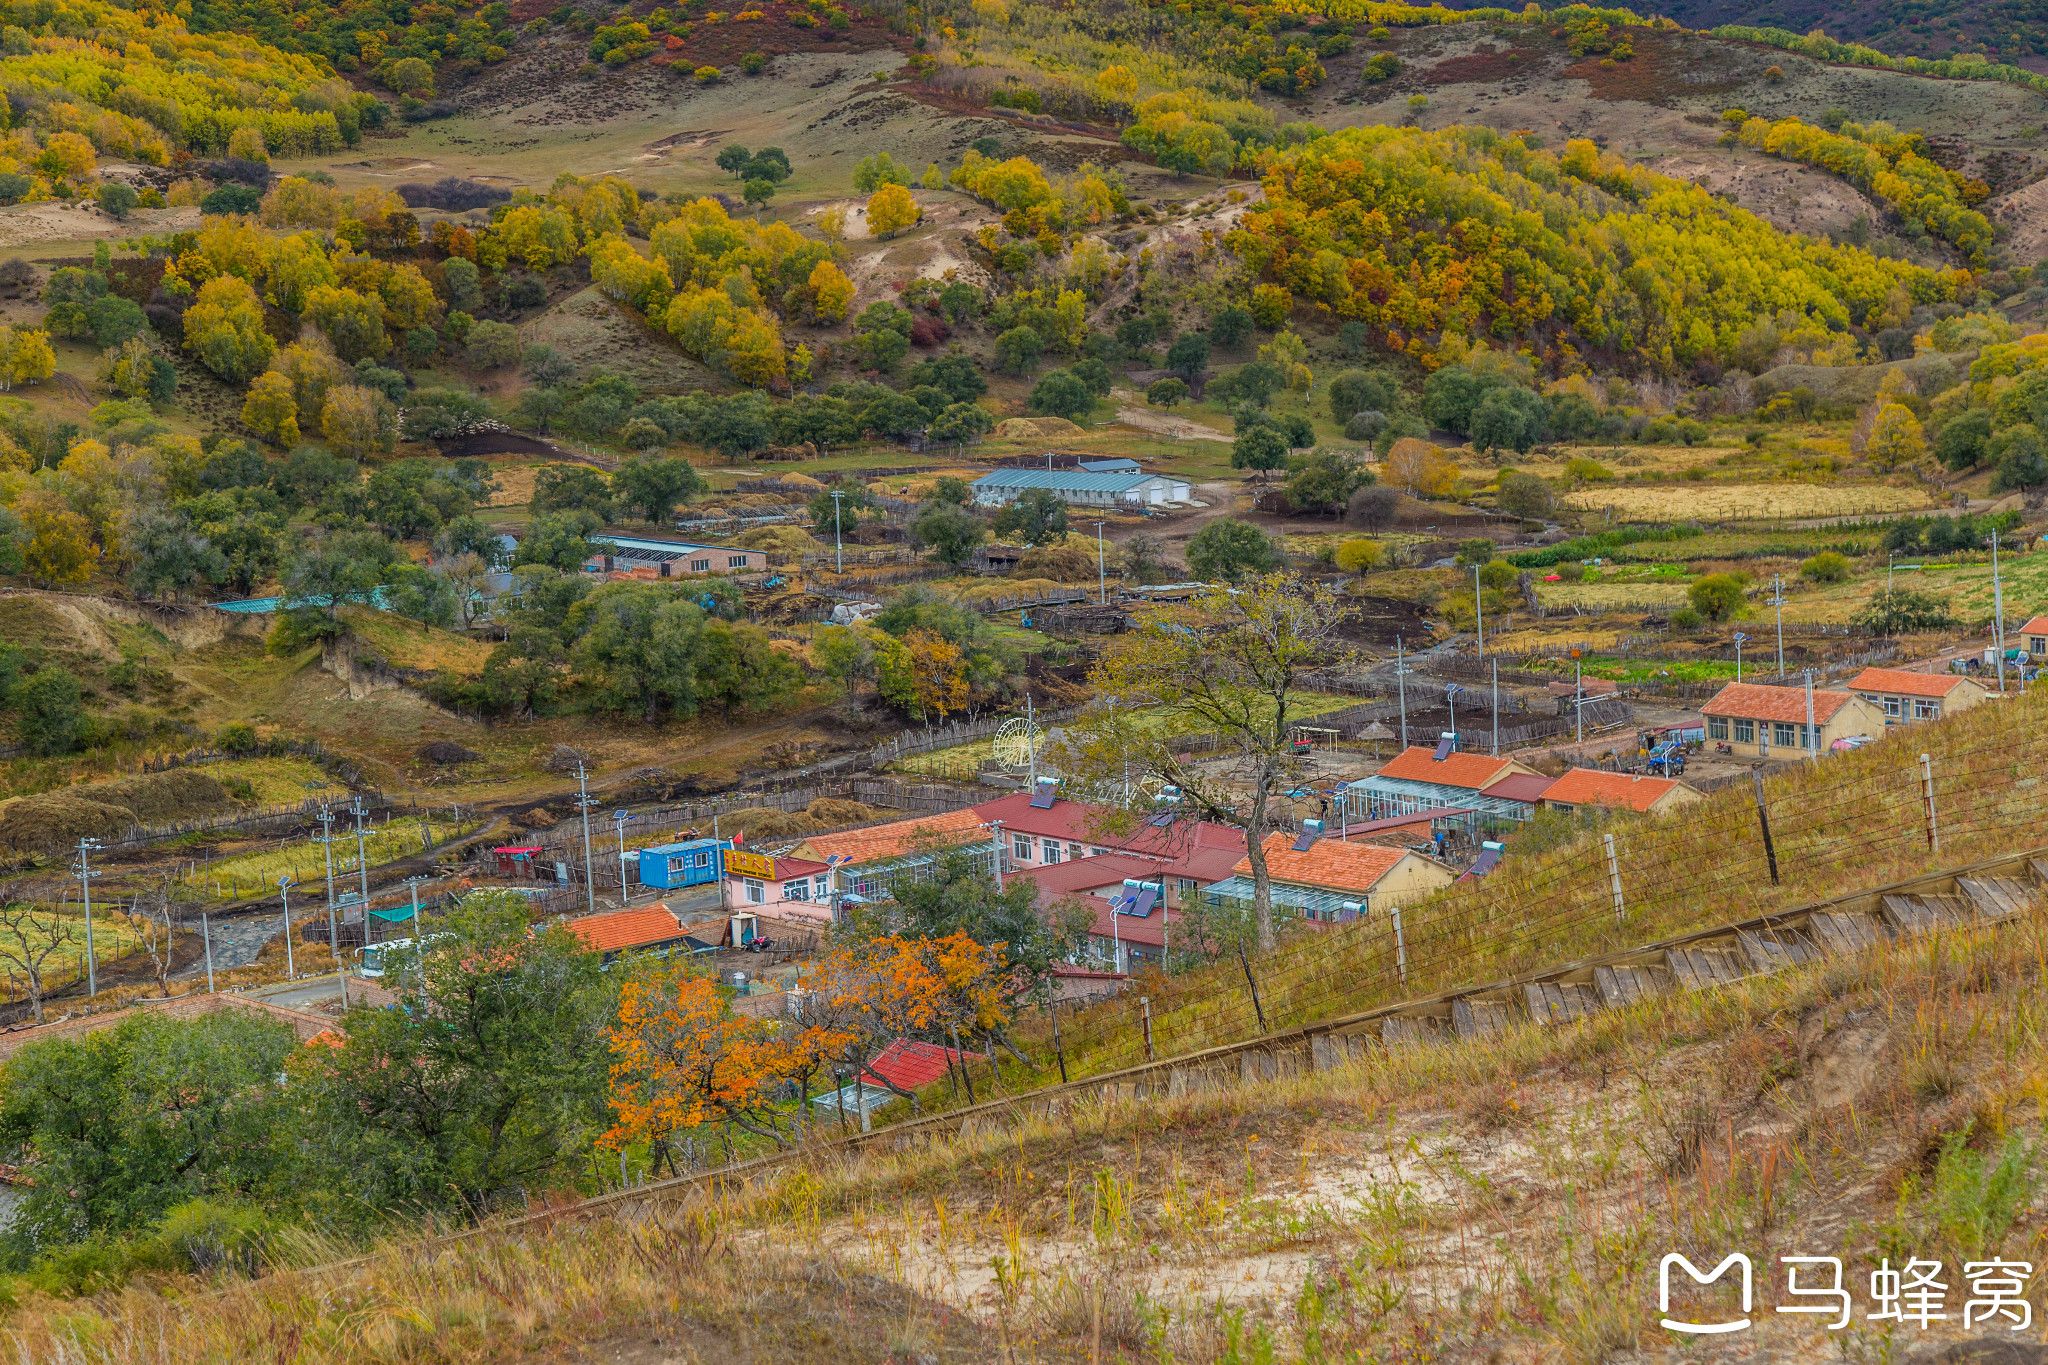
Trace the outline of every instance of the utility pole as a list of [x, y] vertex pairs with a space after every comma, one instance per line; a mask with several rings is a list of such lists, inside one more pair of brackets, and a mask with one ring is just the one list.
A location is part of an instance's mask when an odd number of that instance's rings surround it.
[[1819, 757], [1819, 738], [1815, 721], [1813, 693], [1813, 678], [1812, 669], [1807, 669], [1804, 676], [1805, 688], [1807, 746], [1810, 757]]
[[1477, 645], [1479, 658], [1484, 658], [1483, 601], [1481, 594], [1480, 566], [1473, 565]]
[[624, 838], [624, 826], [631, 819], [630, 812], [624, 809], [618, 809], [612, 814], [616, 827], [621, 890], [620, 904], [623, 908], [627, 899], [627, 850]]
[[1498, 679], [1498, 663], [1496, 659], [1491, 661], [1492, 673], [1492, 756], [1498, 757], [1499, 749], [1499, 702]]
[[[343, 1008], [348, 1009], [348, 993], [345, 968], [339, 953], [337, 912], [331, 844], [332, 838], [331, 825], [334, 817], [326, 803], [322, 801], [317, 819], [324, 831], [317, 841], [322, 843], [325, 863], [326, 906], [330, 932], [330, 951], [337, 965], [337, 974], [340, 980]], [[367, 926], [365, 938], [367, 944]]]
[[843, 550], [841, 540], [841, 499], [844, 495], [836, 489], [829, 492], [834, 504], [836, 572], [843, 574]]
[[1405, 677], [1406, 669], [1403, 652], [1402, 637], [1397, 634], [1397, 659], [1396, 663], [1397, 693], [1399, 699], [1401, 735], [1401, 743], [1404, 750], [1408, 745], [1409, 739], [1405, 708]]
[[80, 880], [83, 898], [86, 934], [89, 999], [96, 996], [96, 960], [94, 948], [90, 894], [90, 879], [100, 873], [90, 868], [89, 861], [90, 852], [101, 847], [99, 840], [81, 837], [78, 844], [79, 861], [73, 870]]
[[1776, 608], [1777, 650], [1777, 676], [1784, 677], [1784, 661], [1782, 609], [1785, 600], [1781, 582], [1781, 575], [1773, 574], [1773, 595], [1768, 601]]
[[289, 890], [293, 883], [288, 873], [279, 876], [279, 884], [284, 926], [284, 936], [287, 952], [288, 980], [295, 979], [295, 965], [292, 942], [292, 924], [289, 911]]
[[359, 893], [364, 906], [366, 943], [368, 938], [368, 911], [370, 900], [367, 867], [364, 820], [366, 813], [359, 796], [355, 800], [351, 809], [356, 821], [356, 838], [358, 845]]
[[202, 937], [207, 975], [209, 993], [214, 993], [215, 989], [213, 964], [210, 941], [210, 930], [207, 913], [202, 909]]
[[404, 879], [410, 890], [411, 902], [411, 916], [412, 940], [415, 952], [419, 950], [421, 939], [419, 916], [418, 884], [429, 879], [421, 874]]
[[1576, 742], [1583, 742], [1583, 713], [1584, 699], [1582, 675], [1582, 659], [1577, 656], [1577, 651], [1574, 651], [1574, 660], [1575, 678], [1573, 706], [1577, 720]]
[[1995, 529], [1990, 538], [1991, 542], [1994, 583], [1994, 640], [1999, 692], [2005, 691], [2005, 652], [2003, 640], [2002, 607], [2002, 581], [2000, 576], [1998, 555], [2000, 535]]
[[1025, 734], [1027, 746], [1028, 783], [1027, 790], [1035, 800], [1037, 794], [1036, 779], [1035, 730], [1035, 715], [1031, 696], [1027, 689], [1027, 729]]
[[1099, 604], [1106, 604], [1106, 562], [1103, 535], [1104, 522], [1098, 519], [1098, 564], [1099, 586]]
[[587, 793], [587, 770], [579, 759], [575, 775], [579, 784], [579, 797], [577, 803], [581, 820], [584, 854], [584, 868], [588, 912], [595, 914], [594, 893], [594, 880], [592, 876], [590, 833], [589, 828], [589, 809], [593, 802]]
[[990, 823], [994, 834], [995, 849], [994, 854], [994, 877], [996, 888], [999, 894], [1003, 891], [1003, 866], [1005, 851], [1003, 840], [1003, 821], [995, 820]]

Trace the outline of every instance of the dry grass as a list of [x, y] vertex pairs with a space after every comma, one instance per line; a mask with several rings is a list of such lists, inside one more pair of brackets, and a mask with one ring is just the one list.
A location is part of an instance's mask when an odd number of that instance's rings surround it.
[[1924, 489], [1876, 484], [1846, 486], [1786, 481], [1754, 484], [1596, 485], [1567, 495], [1564, 501], [1572, 507], [1598, 512], [1612, 507], [1620, 520], [1641, 522], [1736, 521], [1861, 515], [1926, 509], [1934, 506]]
[[[275, 894], [279, 876], [288, 874], [296, 884], [311, 884], [325, 879], [328, 859], [322, 846], [309, 840], [279, 840], [277, 848], [244, 854], [195, 868], [182, 882], [189, 893], [203, 899], [235, 901], [254, 895]], [[419, 854], [477, 828], [476, 820], [459, 824], [424, 818], [398, 819], [365, 830], [363, 854], [371, 867]], [[345, 819], [336, 821], [333, 851], [334, 872], [338, 879], [354, 875], [357, 867], [356, 845]]]

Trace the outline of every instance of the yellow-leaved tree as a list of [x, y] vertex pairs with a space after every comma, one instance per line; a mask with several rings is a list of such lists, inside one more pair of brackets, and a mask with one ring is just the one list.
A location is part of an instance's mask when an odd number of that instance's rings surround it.
[[46, 330], [0, 325], [0, 392], [22, 383], [32, 384], [51, 377], [55, 369], [55, 356]]
[[1865, 453], [1874, 469], [1888, 471], [1921, 458], [1926, 454], [1926, 445], [1922, 426], [1911, 410], [1902, 404], [1890, 403], [1880, 409]]
[[856, 292], [855, 286], [835, 264], [829, 261], [820, 261], [807, 280], [813, 297], [813, 308], [818, 319], [822, 322], [836, 323], [844, 320]]
[[326, 394], [320, 414], [320, 430], [336, 454], [362, 461], [372, 454], [391, 451], [396, 439], [396, 414], [382, 395], [359, 385], [336, 385]]
[[261, 304], [246, 279], [224, 274], [201, 285], [194, 303], [184, 315], [184, 345], [221, 379], [234, 384], [243, 383], [263, 368], [277, 347], [264, 329]]
[[242, 423], [261, 439], [281, 449], [297, 445], [300, 435], [297, 406], [291, 380], [274, 370], [257, 376], [248, 391], [241, 413]]
[[886, 238], [921, 221], [922, 210], [908, 190], [902, 186], [892, 184], [881, 187], [868, 200], [866, 206], [866, 219], [871, 236]]

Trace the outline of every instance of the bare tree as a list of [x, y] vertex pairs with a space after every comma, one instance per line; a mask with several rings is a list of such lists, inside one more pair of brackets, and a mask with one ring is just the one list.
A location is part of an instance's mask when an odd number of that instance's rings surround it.
[[[1071, 725], [1057, 760], [1077, 786], [1116, 807], [1126, 829], [1141, 812], [1128, 804], [1146, 787], [1177, 787], [1183, 807], [1197, 815], [1245, 827], [1254, 887], [1254, 930], [1259, 948], [1274, 946], [1271, 884], [1262, 842], [1273, 800], [1301, 780], [1305, 765], [1293, 751], [1294, 727], [1311, 716], [1300, 700], [1307, 671], [1342, 665], [1351, 653], [1340, 636], [1349, 608], [1327, 584], [1270, 574], [1231, 590], [1206, 590], [1184, 608], [1156, 607], [1142, 613], [1138, 630], [1119, 638], [1090, 675], [1097, 692], [1121, 697], [1121, 703]], [[1184, 753], [1183, 736], [1216, 735], [1218, 748]], [[1137, 708], [1155, 708], [1157, 723], [1141, 720]]]
[[0, 960], [17, 969], [26, 983], [35, 1020], [39, 1025], [45, 1021], [43, 999], [47, 992], [44, 977], [45, 964], [62, 949], [76, 941], [78, 933], [70, 916], [57, 914], [27, 899], [0, 901]]
[[153, 973], [160, 997], [169, 997], [168, 977], [172, 969], [177, 934], [182, 929], [187, 913], [187, 904], [173, 896], [174, 880], [166, 874], [158, 877], [148, 891], [137, 898], [131, 917], [131, 925], [151, 960]]

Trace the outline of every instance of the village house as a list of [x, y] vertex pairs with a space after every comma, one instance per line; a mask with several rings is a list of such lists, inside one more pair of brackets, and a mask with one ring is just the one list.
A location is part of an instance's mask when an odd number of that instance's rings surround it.
[[1189, 502], [1192, 487], [1186, 479], [1139, 472], [1106, 472], [1000, 469], [975, 479], [971, 485], [978, 504], [997, 506], [1008, 505], [1032, 489], [1044, 489], [1068, 504], [1095, 507], [1158, 505]]
[[1447, 735], [1434, 750], [1420, 746], [1407, 747], [1371, 776], [1347, 783], [1342, 793], [1344, 825], [1451, 808], [1470, 810], [1470, 831], [1529, 819], [1549, 779], [1526, 765], [1509, 758], [1458, 752]]
[[1887, 720], [1878, 706], [1854, 692], [1814, 689], [1812, 696], [1812, 731], [1808, 727], [1808, 693], [1804, 687], [1730, 683], [1702, 707], [1709, 742], [1727, 743], [1735, 754], [1790, 759], [1828, 753], [1835, 745], [1881, 737]]
[[887, 898], [896, 882], [928, 876], [938, 850], [950, 846], [962, 847], [980, 869], [993, 873], [996, 857], [995, 838], [972, 808], [935, 815], [918, 816], [855, 830], [806, 838], [790, 850], [789, 858], [828, 866], [831, 918], [838, 919], [845, 905]]
[[2019, 628], [2018, 634], [2030, 663], [2034, 665], [2048, 664], [2048, 615], [2034, 617]]
[[1672, 779], [1573, 767], [1546, 788], [1538, 804], [1543, 808], [1569, 813], [1584, 807], [1603, 807], [1660, 815], [1704, 798], [1700, 792], [1685, 783]]
[[1935, 719], [1972, 707], [1984, 701], [1988, 693], [1981, 683], [1968, 677], [1949, 673], [1932, 673], [1867, 667], [1850, 680], [1847, 687], [1881, 709], [1888, 725]]
[[[1037, 793], [1016, 793], [973, 806], [974, 814], [993, 830], [999, 827], [1004, 847], [1006, 872], [1024, 872], [1117, 854], [1144, 860], [1146, 877], [1164, 878], [1167, 903], [1177, 907], [1190, 906], [1203, 887], [1228, 877], [1246, 848], [1242, 829], [1200, 820], [1150, 818], [1121, 834], [1105, 829], [1107, 813], [1092, 805], [1058, 797], [1056, 785], [1042, 781]], [[1097, 886], [1119, 885], [1125, 875], [1138, 876], [1134, 869], [1112, 878], [1106, 876]]]
[[583, 945], [586, 951], [602, 953], [608, 963], [626, 952], [647, 952], [683, 946], [691, 948], [689, 931], [663, 902], [650, 905], [577, 917], [566, 921], [566, 927]]
[[831, 864], [827, 862], [730, 848], [723, 851], [722, 860], [726, 884], [724, 902], [727, 906], [823, 923], [831, 923]]
[[[1454, 869], [1413, 850], [1276, 832], [1268, 835], [1263, 845], [1275, 914], [1288, 913], [1307, 921], [1325, 923], [1345, 921], [1419, 898], [1454, 881]], [[1255, 883], [1248, 854], [1235, 868], [1232, 878], [1207, 889], [1204, 902], [1221, 910], [1231, 902], [1252, 903]]]

